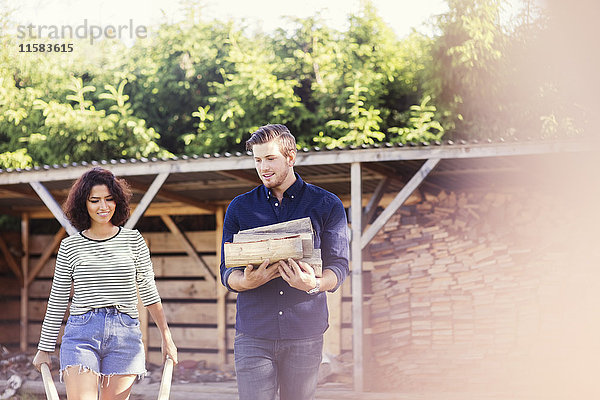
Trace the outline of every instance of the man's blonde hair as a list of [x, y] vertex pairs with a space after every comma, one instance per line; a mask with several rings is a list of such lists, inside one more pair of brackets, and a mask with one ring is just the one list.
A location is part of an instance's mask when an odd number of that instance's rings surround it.
[[286, 126], [281, 124], [268, 124], [257, 129], [246, 142], [246, 148], [248, 151], [252, 151], [252, 146], [269, 142], [273, 140], [277, 140], [282, 154], [287, 157], [292, 152], [296, 152], [296, 141], [294, 137]]

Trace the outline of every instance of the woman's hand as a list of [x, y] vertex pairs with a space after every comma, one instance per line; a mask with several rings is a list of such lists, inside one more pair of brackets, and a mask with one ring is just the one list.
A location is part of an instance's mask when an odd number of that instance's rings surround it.
[[161, 335], [161, 347], [163, 359], [163, 363], [165, 361], [167, 356], [173, 360], [174, 364], [177, 364], [178, 360], [177, 355], [177, 349], [172, 339], [171, 333], [167, 323], [163, 308], [160, 301], [151, 305], [147, 306], [147, 308], [160, 331]]
[[178, 362], [177, 353], [177, 349], [173, 341], [170, 336], [169, 337], [163, 338], [161, 342], [161, 348], [163, 359], [163, 361], [165, 361], [167, 357], [172, 359], [175, 366]]
[[38, 350], [32, 362], [36, 369], [39, 371], [41, 367], [41, 364], [46, 363], [49, 367], [51, 370], [51, 362], [50, 353], [45, 351], [39, 350]]

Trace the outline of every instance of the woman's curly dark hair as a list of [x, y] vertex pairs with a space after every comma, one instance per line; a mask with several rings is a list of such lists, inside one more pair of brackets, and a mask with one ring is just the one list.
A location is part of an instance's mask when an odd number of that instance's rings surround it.
[[91, 226], [91, 220], [87, 208], [87, 200], [92, 188], [97, 185], [106, 185], [116, 204], [114, 215], [111, 219], [111, 223], [116, 226], [122, 225], [130, 216], [130, 201], [132, 193], [128, 184], [125, 180], [116, 178], [111, 171], [100, 167], [94, 167], [85, 173], [74, 183], [69, 192], [67, 199], [63, 205], [63, 209], [67, 217], [76, 229], [80, 231], [87, 229]]

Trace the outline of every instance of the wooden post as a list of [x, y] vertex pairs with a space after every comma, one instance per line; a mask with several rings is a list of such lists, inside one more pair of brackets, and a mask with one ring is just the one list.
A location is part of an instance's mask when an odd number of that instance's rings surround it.
[[358, 161], [351, 164], [351, 227], [352, 233], [351, 250], [352, 280], [351, 278], [352, 292], [352, 304], [353, 348], [354, 372], [354, 390], [357, 392], [363, 392], [363, 381], [364, 377], [363, 370], [363, 321], [362, 308], [363, 304], [362, 293], [362, 249], [361, 242], [362, 198], [361, 165]]
[[215, 280], [217, 299], [217, 337], [218, 361], [221, 366], [227, 364], [228, 360], [227, 353], [227, 305], [226, 305], [228, 290], [221, 284], [220, 275], [221, 245], [223, 232], [224, 214], [224, 210], [222, 206], [218, 206], [215, 216], [216, 220], [215, 245], [216, 243], [216, 258], [215, 273], [218, 278]]
[[21, 266], [23, 281], [21, 291], [20, 329], [20, 349], [23, 353], [27, 351], [28, 343], [28, 277], [29, 251], [29, 231], [30, 221], [29, 214], [23, 212], [22, 216], [21, 227], [21, 237], [23, 253], [21, 261]]

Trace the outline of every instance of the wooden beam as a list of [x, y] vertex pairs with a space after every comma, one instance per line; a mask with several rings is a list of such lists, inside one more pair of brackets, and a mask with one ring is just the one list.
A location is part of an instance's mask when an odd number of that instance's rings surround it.
[[367, 170], [377, 173], [383, 177], [387, 177], [391, 179], [400, 181], [401, 177], [398, 172], [391, 168], [384, 165], [373, 163], [365, 163], [362, 167]]
[[427, 160], [410, 180], [402, 189], [394, 199], [370, 227], [366, 230], [361, 239], [361, 248], [364, 249], [377, 233], [393, 215], [396, 211], [406, 200], [412, 193], [416, 189], [439, 162], [439, 158]]
[[[196, 199], [165, 189], [163, 184], [163, 188], [157, 193], [157, 197], [167, 200], [174, 201], [192, 206], [206, 210], [214, 212], [215, 208], [214, 205], [204, 201], [200, 201]], [[146, 192], [149, 190], [150, 186], [137, 182], [131, 179], [128, 181], [131, 187], [142, 192]]]
[[220, 280], [221, 243], [222, 241], [224, 217], [224, 206], [219, 206], [216, 211], [216, 220], [215, 243], [217, 251], [217, 255], [215, 263], [215, 274], [220, 278], [215, 280], [217, 297], [217, 339], [218, 363], [222, 366], [228, 363], [227, 354], [227, 307], [226, 303], [228, 291], [222, 284]]
[[352, 301], [353, 354], [353, 360], [354, 390], [362, 393], [364, 385], [363, 356], [363, 319], [362, 270], [361, 222], [362, 216], [362, 191], [361, 164], [357, 162], [351, 163], [351, 227], [352, 231], [351, 254], [351, 263], [352, 269], [351, 273]]
[[[208, 214], [210, 215], [214, 214], [214, 211], [185, 204], [178, 202], [169, 202], [167, 203], [154, 203], [150, 204], [144, 213], [144, 216], [159, 216], [163, 214], [170, 215], [204, 215]], [[31, 219], [39, 219], [54, 218], [53, 214], [45, 207], [15, 207], [14, 210], [21, 213], [26, 212], [29, 214]], [[134, 212], [136, 206], [133, 206]]]
[[77, 229], [72, 225], [65, 215], [60, 206], [56, 201], [52, 195], [47, 189], [44, 185], [37, 181], [34, 181], [29, 183], [37, 193], [40, 198], [52, 213], [53, 215], [69, 234], [70, 235], [77, 233]]
[[228, 170], [224, 171], [218, 171], [220, 174], [250, 183], [254, 185], [260, 184], [262, 183], [256, 172], [250, 172], [246, 170]]
[[[3, 192], [20, 197], [23, 197], [37, 200], [39, 198], [35, 191], [33, 190], [27, 190], [31, 188], [27, 187], [23, 187], [22, 189], [18, 188], [14, 188], [12, 187], [10, 188], [4, 187], [0, 190], [0, 194]], [[0, 197], [4, 197], [5, 196], [0, 196]]]
[[9, 267], [18, 279], [22, 285], [24, 281], [21, 269], [17, 263], [13, 256], [10, 252], [6, 243], [4, 239], [0, 235], [0, 250], [4, 255], [4, 256], [7, 261]]
[[181, 242], [189, 256], [192, 257], [197, 264], [202, 266], [208, 273], [209, 276], [216, 282], [216, 278], [212, 270], [211, 270], [197, 253], [194, 247], [185, 234], [181, 231], [179, 229], [172, 219], [167, 215], [160, 215], [161, 218], [165, 224], [169, 229], [178, 239]]
[[31, 284], [38, 274], [44, 267], [47, 261], [59, 245], [61, 241], [64, 237], [66, 232], [62, 226], [55, 235], [51, 244], [46, 247], [39, 260], [30, 273], [25, 284], [27, 287]]
[[[412, 160], [424, 160], [436, 158], [477, 158], [559, 153], [586, 152], [594, 151], [588, 142], [569, 140], [552, 141], [467, 144], [460, 144], [436, 146], [398, 147], [386, 147], [350, 150], [334, 150], [322, 152], [298, 152], [297, 157], [297, 165], [306, 166], [311, 165], [348, 164], [354, 162], [368, 163], [373, 162]], [[158, 162], [141, 162], [107, 163], [104, 167], [111, 170], [115, 175], [123, 177], [139, 175], [151, 175], [159, 173], [175, 171], [179, 173], [194, 172], [254, 170], [254, 161], [251, 156], [241, 155], [230, 157], [215, 157], [166, 160]], [[0, 185], [68, 180], [76, 179], [90, 167], [86, 165], [73, 166], [16, 172], [0, 172]]]
[[132, 229], [143, 215], [146, 210], [168, 177], [170, 173], [168, 172], [162, 172], [157, 175], [152, 183], [137, 206], [132, 213], [130, 217], [124, 226], [127, 228]]
[[475, 169], [474, 168], [464, 169], [456, 169], [440, 171], [440, 170], [434, 172], [432, 175], [439, 176], [455, 176], [459, 175], [480, 174], [483, 172], [486, 174], [492, 173], [493, 174], [505, 174], [520, 173], [523, 171], [521, 168], [513, 167], [497, 167], [487, 168], [483, 167]]
[[393, 178], [387, 176], [382, 180], [381, 180], [376, 188], [364, 210], [362, 215], [362, 229], [366, 228], [375, 212], [382, 198], [385, 193], [385, 188], [389, 186]]
[[28, 302], [29, 298], [28, 293], [28, 286], [24, 283], [28, 281], [29, 253], [29, 240], [30, 220], [28, 214], [23, 214], [21, 222], [21, 236], [23, 255], [21, 259], [21, 264], [23, 280], [23, 284], [21, 288], [21, 299], [20, 303], [21, 307], [20, 312], [20, 349], [23, 353], [27, 351], [28, 343]]

